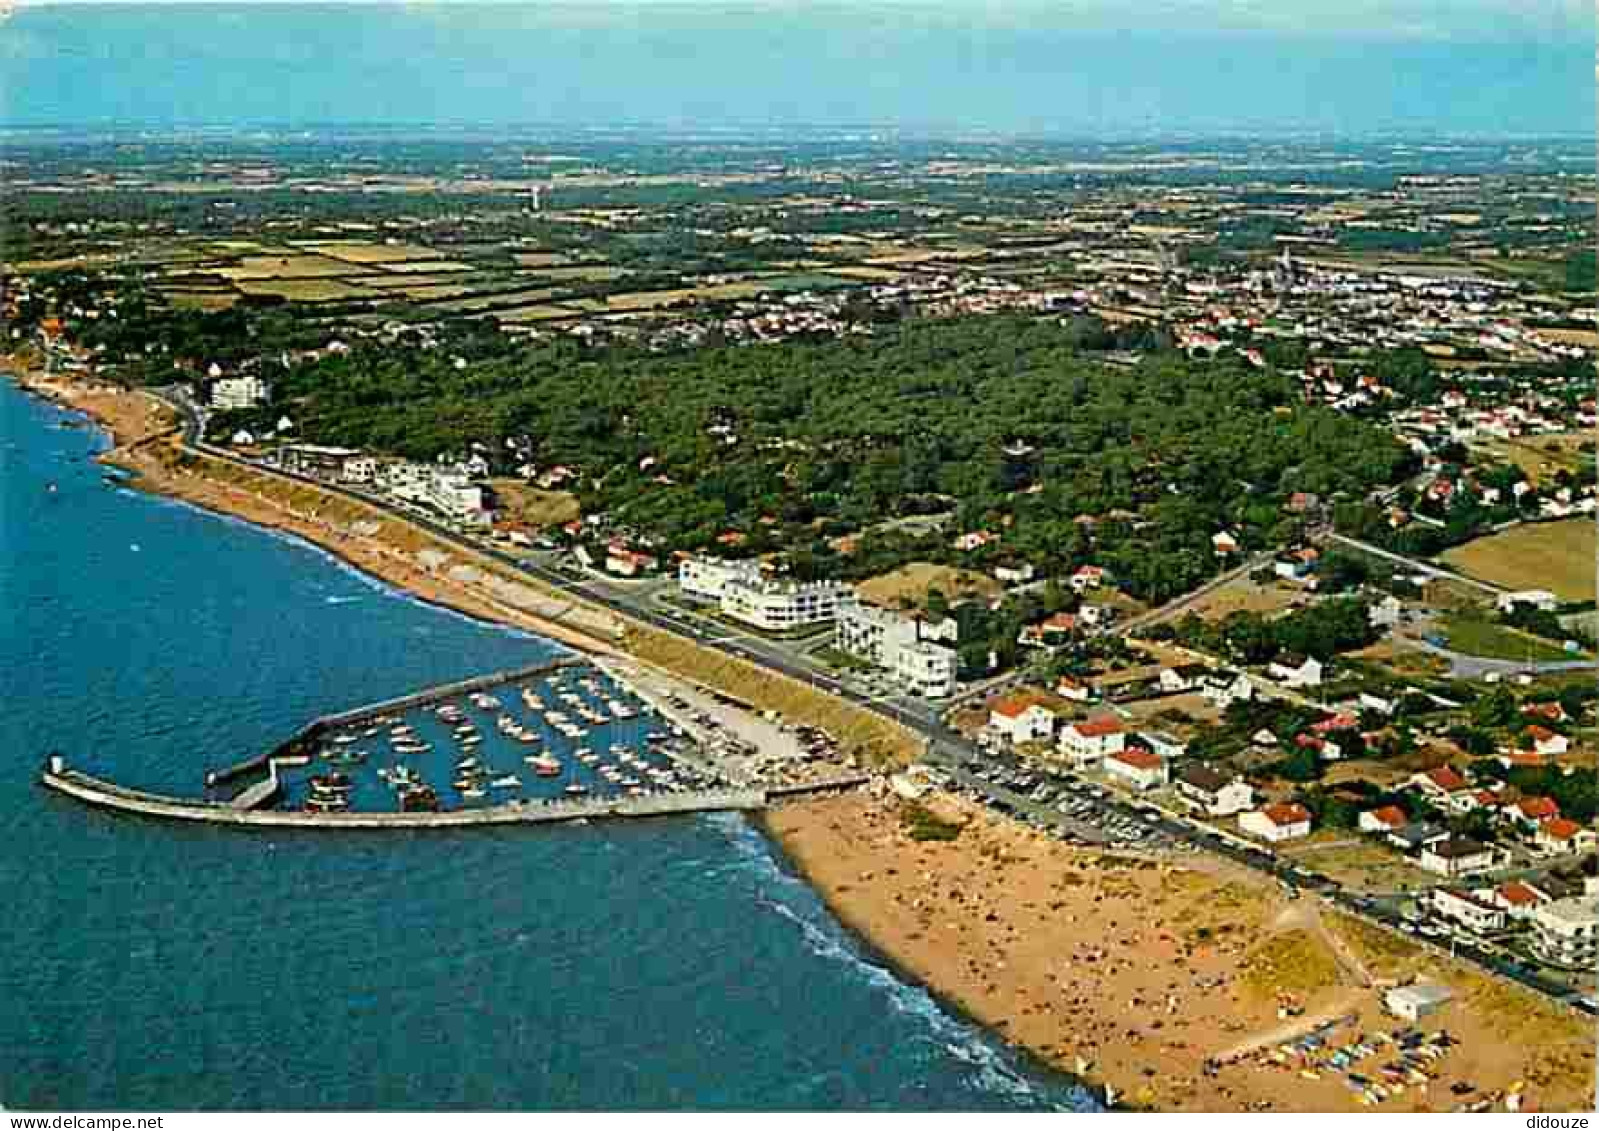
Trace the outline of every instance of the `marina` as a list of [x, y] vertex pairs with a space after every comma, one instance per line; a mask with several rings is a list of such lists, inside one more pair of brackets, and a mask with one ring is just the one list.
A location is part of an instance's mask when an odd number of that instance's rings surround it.
[[[152, 817], [239, 825], [338, 828], [422, 828], [652, 816], [678, 813], [762, 809], [769, 799], [766, 789], [730, 781], [704, 759], [694, 736], [660, 714], [614, 672], [571, 659], [483, 676], [318, 719], [269, 753], [207, 773], [205, 795], [189, 798], [127, 788], [69, 766], [62, 755], [53, 755], [40, 776], [44, 787], [93, 805]], [[818, 781], [799, 791], [847, 789], [861, 783], [864, 775]]]

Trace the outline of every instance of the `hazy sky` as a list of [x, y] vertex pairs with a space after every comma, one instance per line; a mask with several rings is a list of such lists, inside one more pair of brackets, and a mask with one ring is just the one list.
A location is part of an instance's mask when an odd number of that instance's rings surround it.
[[390, 123], [604, 125], [618, 122], [708, 126], [863, 125], [1107, 135], [1235, 130], [1593, 135], [1595, 10], [1591, 0], [1003, 0], [882, 0], [869, 4], [678, 0], [592, 0], [579, 4], [363, 3], [334, 7], [301, 2], [246, 6], [205, 2], [151, 6], [29, 3], [0, 26], [0, 121], [13, 126]]

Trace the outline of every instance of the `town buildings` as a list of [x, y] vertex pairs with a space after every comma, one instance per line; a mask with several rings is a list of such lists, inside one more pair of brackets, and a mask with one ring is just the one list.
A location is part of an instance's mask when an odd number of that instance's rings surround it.
[[936, 623], [851, 599], [839, 605], [835, 638], [836, 648], [886, 670], [894, 679], [916, 694], [929, 698], [943, 698], [953, 693], [957, 685], [958, 655], [948, 644], [958, 639], [958, 627], [952, 617]]

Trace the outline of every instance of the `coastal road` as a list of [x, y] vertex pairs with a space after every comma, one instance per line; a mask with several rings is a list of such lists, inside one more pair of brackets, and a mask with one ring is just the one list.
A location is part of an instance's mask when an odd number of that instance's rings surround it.
[[[483, 544], [432, 518], [337, 484], [244, 460], [202, 440], [198, 410], [181, 390], [156, 390], [158, 396], [181, 415], [183, 444], [205, 454], [257, 472], [267, 471], [376, 508], [421, 527], [448, 544], [491, 557], [576, 600], [597, 604], [622, 617], [679, 635], [811, 685], [904, 726], [923, 739], [926, 759], [948, 771], [955, 781], [988, 793], [998, 788], [973, 776], [970, 768], [993, 757], [944, 723], [937, 708], [923, 702], [913, 708], [893, 698], [867, 694], [828, 674], [821, 673], [767, 642], [743, 637], [710, 636], [702, 626], [654, 606], [648, 600], [630, 601], [552, 568], [526, 555], [514, 555]], [[1218, 832], [1112, 796], [1106, 797], [1102, 807], [1144, 822], [1146, 827], [1264, 873], [1289, 888], [1316, 891], [1335, 906], [1374, 925], [1397, 931], [1406, 926], [1400, 916], [1371, 898], [1346, 891], [1327, 878]], [[1536, 970], [1465, 944], [1453, 947], [1453, 955], [1571, 1005], [1578, 997], [1569, 987], [1537, 974]], [[1049, 823], [1077, 838], [1095, 829], [1002, 788], [995, 795], [1015, 811]], [[1252, 559], [1186, 597], [1125, 623], [1122, 630], [1173, 614], [1214, 589], [1271, 559], [1269, 554]], [[1453, 576], [1429, 566], [1431, 572]]]

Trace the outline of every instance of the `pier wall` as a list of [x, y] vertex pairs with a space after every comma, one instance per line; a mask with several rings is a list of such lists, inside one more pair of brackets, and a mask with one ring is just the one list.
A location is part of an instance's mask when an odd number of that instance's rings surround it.
[[521, 803], [444, 812], [366, 812], [320, 813], [284, 810], [256, 810], [200, 799], [180, 799], [128, 788], [52, 763], [41, 775], [42, 786], [94, 806], [160, 819], [195, 821], [222, 825], [327, 829], [400, 828], [451, 828], [490, 825], [546, 823], [582, 819], [635, 818], [710, 811], [757, 810], [765, 806], [765, 795], [761, 790], [737, 789], [711, 790], [617, 798], [589, 798]]

